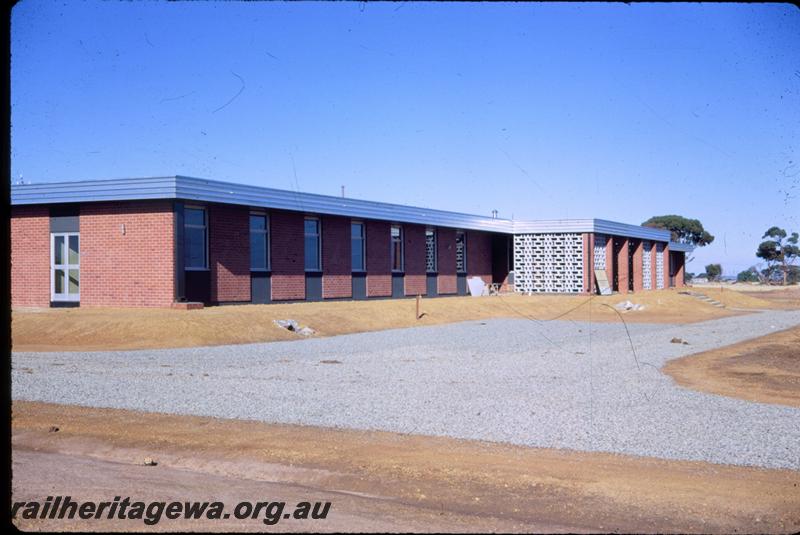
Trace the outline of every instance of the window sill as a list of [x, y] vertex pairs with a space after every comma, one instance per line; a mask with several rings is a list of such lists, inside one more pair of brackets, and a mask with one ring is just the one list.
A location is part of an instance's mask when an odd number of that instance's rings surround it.
[[210, 271], [210, 269], [208, 268], [203, 268], [189, 267], [185, 267], [184, 270], [187, 271], [199, 271], [201, 272], [206, 271]]
[[268, 274], [271, 273], [271, 269], [256, 269], [252, 268], [250, 269], [251, 273], [264, 273]]

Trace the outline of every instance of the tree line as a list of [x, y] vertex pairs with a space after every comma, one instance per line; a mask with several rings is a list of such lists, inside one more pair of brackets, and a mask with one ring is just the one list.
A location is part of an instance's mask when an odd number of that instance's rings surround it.
[[[800, 266], [795, 265], [800, 255], [800, 237], [797, 232], [788, 233], [785, 229], [773, 225], [765, 233], [754, 255], [764, 261], [764, 267], [753, 266], [737, 274], [737, 282], [753, 282], [789, 284], [800, 283]], [[697, 247], [702, 247], [714, 242], [714, 236], [706, 231], [699, 220], [676, 215], [653, 216], [641, 225], [650, 227], [670, 230], [672, 241], [691, 244]], [[722, 266], [716, 262], [705, 266], [705, 275], [709, 281], [719, 280], [722, 275]], [[687, 278], [691, 278], [692, 274], [687, 273]], [[689, 258], [686, 263], [693, 260]]]

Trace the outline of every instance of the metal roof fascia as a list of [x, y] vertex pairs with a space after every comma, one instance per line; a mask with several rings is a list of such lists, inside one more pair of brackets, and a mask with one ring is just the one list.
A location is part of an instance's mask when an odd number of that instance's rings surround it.
[[566, 219], [562, 220], [548, 220], [514, 221], [514, 234], [539, 233], [594, 233], [639, 238], [665, 242], [669, 241], [670, 233], [665, 230], [598, 219]]
[[225, 203], [297, 211], [411, 223], [430, 224], [448, 227], [507, 233], [511, 233], [511, 221], [468, 214], [346, 198], [245, 185], [190, 177], [178, 176], [176, 194], [178, 198], [189, 200]]
[[616, 222], [607, 220], [594, 219], [594, 233], [606, 234], [644, 239], [665, 242], [669, 242], [671, 234], [668, 230]]
[[154, 177], [150, 178], [119, 179], [63, 182], [56, 182], [32, 184], [19, 184], [11, 186], [11, 205], [50, 204], [126, 200], [169, 199], [175, 198], [175, 177]]
[[669, 244], [669, 250], [673, 251], [689, 253], [693, 251], [695, 247], [691, 244], [682, 243], [670, 241]]
[[561, 220], [515, 220], [513, 227], [515, 234], [557, 233], [580, 232], [594, 232], [593, 220], [589, 219], [563, 219]]

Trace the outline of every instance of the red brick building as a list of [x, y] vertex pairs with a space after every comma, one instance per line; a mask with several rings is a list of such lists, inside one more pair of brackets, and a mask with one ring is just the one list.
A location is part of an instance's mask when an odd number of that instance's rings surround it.
[[516, 221], [421, 208], [302, 193], [178, 176], [174, 177], [12, 185], [11, 234], [12, 306], [112, 306], [167, 307], [177, 302], [228, 303], [265, 303], [283, 301], [467, 295], [467, 279], [474, 277], [521, 292], [559, 292], [582, 293], [597, 291], [597, 270], [604, 271], [614, 290], [624, 292], [683, 285], [685, 244], [670, 243], [668, 231], [600, 220]]

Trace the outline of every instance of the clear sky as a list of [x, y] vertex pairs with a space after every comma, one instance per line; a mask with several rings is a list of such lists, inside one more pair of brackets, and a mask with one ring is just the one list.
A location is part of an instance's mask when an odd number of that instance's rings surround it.
[[674, 213], [700, 219], [717, 240], [699, 251], [688, 270], [701, 273], [706, 262], [720, 262], [728, 275], [756, 263], [754, 252], [764, 231], [773, 224], [800, 232], [800, 9], [788, 4], [670, 5], [491, 3], [347, 3], [60, 2], [24, 0], [11, 11], [12, 179], [34, 182], [179, 174], [333, 195], [345, 184], [347, 196], [484, 214], [520, 219], [603, 218], [638, 224], [653, 215]]

